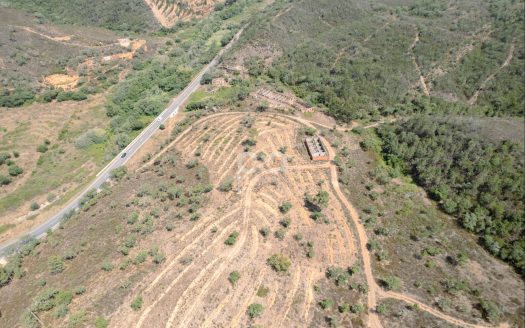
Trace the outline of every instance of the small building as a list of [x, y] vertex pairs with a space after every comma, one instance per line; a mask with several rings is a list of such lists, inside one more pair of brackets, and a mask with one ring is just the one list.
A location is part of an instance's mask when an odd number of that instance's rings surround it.
[[313, 137], [309, 137], [305, 139], [305, 144], [311, 159], [311, 160], [316, 161], [327, 161], [329, 160], [329, 156], [327, 151], [325, 147], [319, 137], [315, 136]]

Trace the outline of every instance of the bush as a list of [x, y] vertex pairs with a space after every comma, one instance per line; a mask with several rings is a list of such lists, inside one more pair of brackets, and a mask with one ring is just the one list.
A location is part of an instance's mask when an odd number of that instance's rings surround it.
[[32, 202], [30, 206], [31, 211], [35, 211], [39, 209], [40, 207], [40, 205], [36, 202]]
[[235, 231], [233, 232], [232, 232], [226, 240], [225, 243], [226, 245], [230, 245], [231, 246], [235, 244], [239, 235], [239, 232]]
[[292, 208], [292, 204], [288, 201], [287, 201], [283, 203], [279, 206], [279, 210], [284, 214], [285, 214]]
[[270, 233], [270, 229], [268, 227], [264, 227], [260, 229], [259, 232], [260, 232], [262, 236], [267, 237]]
[[204, 73], [200, 81], [201, 86], [202, 85], [211, 84], [213, 79], [213, 76], [209, 73]]
[[56, 99], [60, 102], [72, 100], [75, 101], [81, 101], [87, 99], [87, 95], [84, 92], [80, 91], [76, 92], [70, 91], [60, 91], [57, 96]]
[[131, 308], [135, 311], [137, 311], [141, 309], [143, 304], [143, 300], [141, 296], [137, 296], [132, 302], [131, 304]]
[[282, 228], [275, 231], [274, 235], [277, 239], [281, 240], [285, 240], [284, 239], [286, 235], [286, 230]]
[[258, 161], [264, 162], [265, 158], [266, 158], [266, 154], [263, 152], [258, 152], [256, 157]]
[[388, 290], [392, 290], [394, 291], [399, 290], [401, 286], [401, 282], [399, 278], [394, 276], [389, 276], [381, 280], [381, 284]]
[[107, 328], [109, 324], [108, 320], [102, 317], [97, 317], [94, 322], [95, 328]]
[[357, 304], [352, 305], [350, 309], [352, 313], [357, 314], [362, 313], [365, 309], [364, 305], [359, 303]]
[[218, 189], [223, 192], [228, 192], [232, 190], [233, 186], [233, 178], [229, 177], [228, 177], [219, 185]]
[[278, 272], [286, 272], [289, 268], [291, 266], [291, 262], [289, 258], [286, 256], [282, 254], [274, 254], [267, 259], [267, 264], [274, 270]]
[[78, 137], [75, 142], [75, 147], [78, 149], [86, 149], [95, 144], [100, 144], [104, 143], [107, 139], [105, 130], [97, 128], [98, 129], [94, 129], [87, 131]]
[[324, 310], [326, 310], [332, 308], [334, 304], [334, 301], [330, 299], [323, 299], [323, 300], [319, 302], [319, 306]]
[[55, 274], [56, 274], [60, 273], [64, 271], [65, 266], [64, 262], [62, 258], [58, 256], [50, 256], [48, 260], [48, 266], [50, 273]]
[[42, 153], [44, 153], [48, 151], [48, 149], [47, 145], [43, 144], [41, 144], [37, 146], [36, 151]]
[[279, 222], [284, 228], [288, 228], [289, 227], [291, 223], [291, 219], [289, 218], [285, 218], [279, 221], [281, 222]]
[[501, 317], [501, 313], [497, 306], [493, 302], [486, 300], [481, 299], [479, 306], [482, 312], [484, 318], [487, 320], [492, 323], [496, 323], [499, 321]]
[[127, 167], [123, 166], [117, 168], [112, 170], [110, 173], [110, 178], [115, 180], [118, 181], [122, 179], [127, 173]]
[[0, 175], [0, 186], [6, 185], [10, 184], [12, 180], [8, 177], [3, 175]]
[[240, 273], [238, 271], [234, 271], [230, 273], [228, 278], [229, 282], [233, 285], [237, 284], [236, 283], [240, 278]]
[[268, 287], [262, 286], [258, 288], [256, 295], [259, 297], [266, 297], [268, 294], [270, 290]]
[[2, 165], [6, 163], [11, 157], [11, 155], [9, 153], [5, 152], [1, 152], [0, 155], [0, 165]]
[[114, 266], [113, 264], [109, 262], [105, 262], [105, 264], [104, 262], [101, 268], [105, 271], [108, 272], [113, 270]]
[[340, 305], [339, 305], [338, 309], [340, 313], [346, 313], [350, 311], [350, 305], [348, 303], [344, 303]]
[[14, 177], [19, 175], [23, 173], [23, 169], [19, 167], [16, 165], [10, 165], [8, 169], [9, 176], [10, 175]]
[[262, 314], [263, 310], [263, 306], [261, 304], [257, 303], [254, 303], [248, 306], [247, 313], [252, 319], [258, 317]]
[[35, 95], [33, 91], [27, 90], [22, 90], [18, 89], [6, 95], [0, 95], [0, 107], [18, 107], [30, 102], [30, 101], [34, 99]]

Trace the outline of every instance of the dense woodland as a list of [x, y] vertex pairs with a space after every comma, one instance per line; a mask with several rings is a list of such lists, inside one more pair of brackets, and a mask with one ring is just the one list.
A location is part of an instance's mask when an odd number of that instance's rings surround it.
[[452, 118], [438, 118], [430, 116], [416, 116], [405, 121], [382, 127], [377, 131], [383, 143], [382, 150], [385, 160], [396, 171], [411, 175], [417, 183], [427, 190], [430, 196], [438, 202], [444, 211], [458, 218], [461, 225], [468, 230], [479, 235], [481, 242], [491, 253], [512, 264], [521, 272], [525, 274], [525, 222], [523, 201], [524, 193], [524, 150], [522, 145], [508, 141], [494, 143], [475, 134], [469, 133], [466, 125], [458, 122]]

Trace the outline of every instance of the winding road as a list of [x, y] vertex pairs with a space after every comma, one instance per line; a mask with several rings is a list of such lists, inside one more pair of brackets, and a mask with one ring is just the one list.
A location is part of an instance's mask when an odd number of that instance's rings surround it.
[[144, 143], [150, 139], [160, 126], [169, 118], [176, 114], [183, 103], [187, 101], [192, 94], [199, 88], [201, 77], [212, 68], [217, 65], [221, 56], [238, 40], [244, 29], [242, 27], [227, 45], [222, 48], [219, 52], [194, 78], [181, 93], [179, 93], [163, 111], [123, 150], [105, 167], [99, 172], [94, 180], [87, 187], [64, 206], [61, 210], [33, 229], [27, 234], [19, 238], [10, 240], [0, 245], [0, 258], [4, 257], [17, 249], [26, 240], [30, 238], [40, 238], [44, 236], [48, 230], [56, 229], [63, 218], [70, 212], [78, 209], [81, 200], [89, 191], [100, 188], [100, 186], [110, 178], [111, 171], [123, 165], [142, 147]]

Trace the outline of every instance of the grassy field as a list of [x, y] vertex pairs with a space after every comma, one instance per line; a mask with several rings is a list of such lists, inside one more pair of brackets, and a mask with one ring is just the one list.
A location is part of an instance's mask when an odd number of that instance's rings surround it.
[[[98, 96], [86, 102], [65, 102], [54, 105], [36, 104], [14, 110], [0, 109], [4, 114], [0, 120], [0, 125], [3, 129], [0, 145], [0, 152], [12, 154], [17, 153], [18, 157], [12, 157], [17, 166], [23, 168], [23, 173], [11, 178], [12, 182], [2, 187], [0, 199], [1, 224], [12, 224], [17, 217], [22, 217], [30, 211], [33, 202], [42, 206], [55, 202], [61, 197], [83, 185], [110, 159], [112, 152], [103, 128], [109, 126], [103, 105], [103, 97]], [[92, 141], [85, 141], [94, 131], [100, 131], [100, 139]], [[0, 173], [7, 175], [7, 166], [2, 165]], [[37, 147], [45, 145], [45, 152], [39, 152]], [[22, 221], [22, 225], [30, 224]]]

